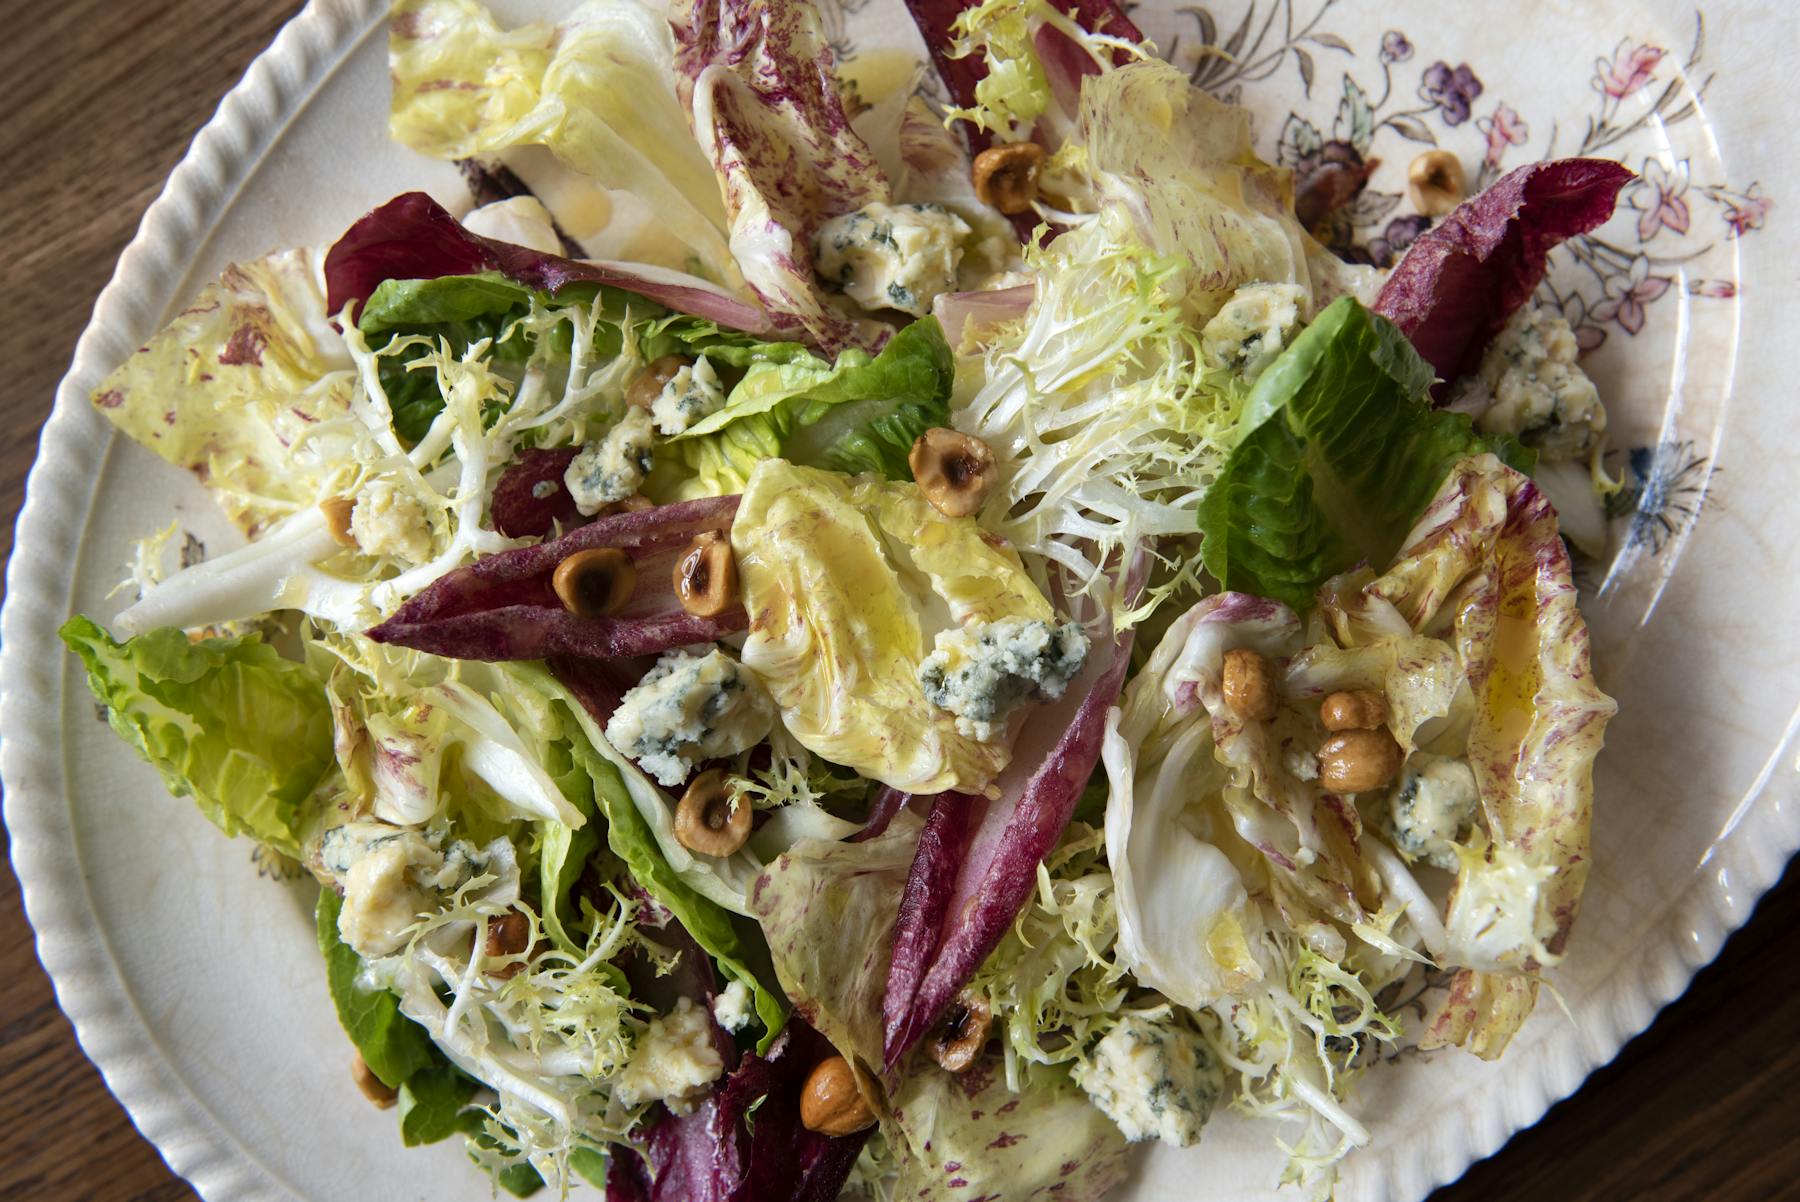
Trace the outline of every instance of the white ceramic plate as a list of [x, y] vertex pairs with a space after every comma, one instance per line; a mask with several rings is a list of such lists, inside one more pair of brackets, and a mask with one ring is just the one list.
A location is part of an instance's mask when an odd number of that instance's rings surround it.
[[[1438, 0], [1213, 0], [1209, 5], [1145, 3], [1137, 14], [1171, 58], [1256, 112], [1261, 152], [1308, 173], [1329, 162], [1383, 161], [1341, 238], [1383, 261], [1407, 239], [1404, 165], [1430, 141], [1454, 150], [1485, 177], [1538, 157], [1586, 152], [1621, 158], [1644, 176], [1600, 235], [1560, 254], [1551, 284], [1591, 351], [1631, 492], [1612, 528], [1614, 554], [1585, 576], [1601, 682], [1623, 702], [1598, 771], [1594, 869], [1567, 963], [1553, 975], [1573, 1019], [1546, 1002], [1498, 1065], [1455, 1053], [1401, 1056], [1368, 1073], [1357, 1102], [1376, 1139], [1347, 1163], [1342, 1198], [1416, 1200], [1537, 1118], [1650, 1021], [1742, 920], [1800, 841], [1794, 752], [1799, 716], [1800, 476], [1791, 457], [1791, 295], [1800, 242], [1787, 208], [1800, 199], [1795, 133], [1767, 99], [1785, 94], [1800, 16], [1786, 5], [1722, 0], [1697, 13], [1689, 0], [1577, 4], [1569, 0], [1447, 5]], [[356, 1096], [312, 941], [310, 885], [264, 879], [246, 844], [226, 842], [106, 730], [54, 628], [73, 610], [106, 616], [132, 540], [176, 516], [206, 542], [232, 537], [196, 484], [115, 436], [85, 401], [93, 385], [228, 260], [331, 238], [372, 205], [417, 186], [458, 207], [466, 202], [454, 171], [387, 142], [385, 44], [378, 0], [318, 0], [295, 20], [227, 98], [153, 206], [99, 303], [45, 429], [11, 566], [2, 626], [5, 814], [41, 956], [86, 1049], [141, 1129], [208, 1200], [486, 1199], [490, 1192], [453, 1145], [404, 1152], [391, 1122]], [[1197, 1171], [1210, 1199], [1272, 1199], [1279, 1160], [1267, 1131], [1226, 1115], [1197, 1151], [1149, 1153], [1129, 1198], [1191, 1198]], [[911, 34], [895, 0], [837, 0], [824, 6], [834, 42], [861, 51]], [[556, 8], [542, 0], [499, 5], [509, 19]]]

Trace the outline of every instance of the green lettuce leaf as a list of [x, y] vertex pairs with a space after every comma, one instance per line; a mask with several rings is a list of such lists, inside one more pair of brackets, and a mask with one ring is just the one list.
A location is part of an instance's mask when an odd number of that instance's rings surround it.
[[477, 1083], [440, 1056], [436, 1062], [417, 1071], [399, 1087], [398, 1106], [403, 1144], [410, 1147], [438, 1142], [463, 1131], [461, 1117], [477, 1087]]
[[400, 1013], [398, 998], [389, 991], [367, 986], [359, 981], [363, 965], [361, 957], [338, 937], [338, 921], [343, 899], [331, 888], [322, 889], [315, 912], [319, 945], [326, 961], [329, 988], [341, 1025], [370, 1069], [389, 1087], [397, 1089], [441, 1059], [425, 1030]]
[[1511, 465], [1529, 470], [1528, 453], [1516, 444], [1495, 447], [1476, 434], [1468, 416], [1432, 409], [1427, 400], [1434, 373], [1393, 324], [1347, 296], [1329, 305], [1257, 381], [1239, 422], [1244, 436], [1199, 507], [1203, 562], [1224, 589], [1272, 597], [1305, 611], [1322, 582], [1360, 560], [1386, 565], [1455, 462], [1491, 449], [1512, 456]]
[[159, 771], [173, 796], [191, 795], [207, 818], [229, 835], [245, 833], [288, 856], [298, 856], [302, 809], [334, 761], [330, 713], [324, 682], [308, 668], [283, 658], [257, 636], [191, 642], [181, 630], [163, 627], [119, 644], [89, 618], [77, 616], [61, 627], [61, 639], [84, 661], [92, 694], [107, 707], [110, 726]]

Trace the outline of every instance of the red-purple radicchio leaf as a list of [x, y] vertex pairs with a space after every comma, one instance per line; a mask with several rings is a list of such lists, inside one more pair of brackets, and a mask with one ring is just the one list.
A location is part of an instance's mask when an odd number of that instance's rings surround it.
[[[686, 502], [602, 518], [551, 541], [494, 554], [446, 574], [401, 606], [388, 620], [367, 632], [370, 639], [452, 658], [493, 661], [538, 659], [558, 655], [600, 659], [653, 654], [677, 647], [713, 641], [746, 625], [745, 613], [737, 607], [711, 619], [690, 615], [681, 605], [672, 581], [675, 562], [698, 533], [728, 531], [739, 499], [733, 496]], [[635, 569], [633, 591], [617, 612], [607, 617], [579, 617], [565, 610], [552, 588], [552, 574], [565, 557], [580, 550], [610, 547], [626, 551]]]
[[[766, 1057], [748, 1054], [708, 1101], [690, 1115], [656, 1119], [646, 1134], [641, 1155], [616, 1152], [609, 1168], [607, 1202], [828, 1202], [839, 1195], [869, 1133], [835, 1138], [811, 1132], [801, 1124], [799, 1100], [807, 1075], [819, 1061], [835, 1053], [827, 1041], [796, 1017], [789, 1022]], [[744, 1121], [755, 1105], [754, 1123]]]
[[1453, 381], [1476, 370], [1485, 351], [1509, 318], [1530, 297], [1545, 276], [1548, 252], [1565, 239], [1595, 229], [1612, 215], [1618, 193], [1635, 176], [1619, 163], [1590, 159], [1567, 159], [1532, 164], [1516, 169], [1450, 213], [1442, 223], [1416, 238], [1377, 296], [1374, 310], [1396, 323], [1444, 382]]
[[884, 833], [894, 818], [906, 805], [909, 795], [890, 786], [883, 785], [871, 803], [862, 829], [849, 837], [847, 841], [859, 842], [875, 838]]
[[568, 467], [579, 452], [578, 448], [526, 448], [500, 476], [490, 501], [494, 528], [509, 539], [547, 536], [560, 521], [565, 527], [581, 523], [583, 518], [564, 480]]
[[348, 301], [365, 302], [380, 283], [390, 279], [425, 279], [495, 271], [522, 285], [553, 293], [572, 283], [585, 282], [631, 291], [684, 313], [711, 319], [722, 325], [753, 333], [767, 333], [769, 321], [761, 310], [703, 280], [656, 266], [571, 259], [472, 234], [424, 192], [409, 192], [389, 201], [358, 220], [329, 250], [324, 263], [328, 311], [336, 315]]
[[1129, 661], [1132, 634], [1128, 631], [1097, 651], [1062, 701], [1033, 713], [1024, 728], [1013, 761], [999, 781], [1001, 796], [990, 804], [961, 794], [940, 794], [926, 820], [898, 914], [884, 1005], [886, 1066], [891, 1069], [930, 1028], [1004, 936], [1037, 885], [1037, 866], [1059, 841], [1099, 758], [1106, 712], [1116, 702]]

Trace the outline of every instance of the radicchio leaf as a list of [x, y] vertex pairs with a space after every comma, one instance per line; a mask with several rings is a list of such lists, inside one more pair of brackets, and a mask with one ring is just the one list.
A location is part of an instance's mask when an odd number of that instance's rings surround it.
[[359, 219], [328, 251], [324, 262], [328, 311], [336, 315], [348, 302], [365, 302], [379, 284], [388, 279], [425, 279], [495, 271], [518, 283], [553, 293], [570, 284], [589, 283], [631, 291], [681, 312], [713, 320], [721, 325], [753, 333], [766, 333], [771, 328], [766, 314], [705, 280], [649, 265], [571, 259], [475, 235], [423, 192], [410, 192], [395, 198]]
[[560, 522], [566, 525], [580, 524], [581, 517], [578, 507], [564, 480], [568, 467], [579, 452], [579, 448], [527, 448], [500, 476], [490, 501], [494, 528], [508, 538], [544, 537]]
[[1398, 325], [1444, 382], [1473, 373], [1486, 349], [1514, 311], [1528, 300], [1545, 275], [1548, 251], [1566, 239], [1598, 227], [1612, 215], [1618, 192], [1635, 176], [1619, 163], [1589, 159], [1567, 159], [1532, 164], [1516, 169], [1450, 213], [1441, 224], [1418, 237], [1383, 286], [1372, 308]]
[[[677, 647], [713, 641], [746, 625], [744, 611], [735, 608], [713, 618], [696, 617], [682, 609], [672, 581], [674, 563], [697, 533], [729, 530], [739, 498], [734, 496], [686, 502], [602, 518], [552, 541], [493, 554], [445, 575], [400, 607], [390, 619], [367, 632], [370, 639], [453, 658], [493, 661], [539, 659], [554, 655], [599, 658], [653, 654]], [[552, 588], [552, 574], [563, 559], [576, 551], [606, 547], [622, 548], [632, 559], [636, 577], [633, 593], [613, 616], [580, 618], [564, 609]]]
[[[616, 1153], [608, 1174], [607, 1202], [828, 1202], [838, 1196], [869, 1134], [835, 1138], [808, 1131], [800, 1121], [799, 1098], [806, 1079], [814, 1065], [834, 1052], [829, 1044], [801, 1020], [791, 1019], [766, 1057], [749, 1053], [709, 1100], [686, 1117], [663, 1116], [648, 1129], [641, 1156]], [[754, 1105], [754, 1122], [745, 1122]]]
[[812, 4], [761, 0], [686, 0], [673, 6], [670, 19], [676, 36], [677, 85], [695, 134], [720, 179], [729, 220], [731, 246], [748, 282], [785, 336], [801, 334], [832, 355], [847, 345], [877, 350], [889, 331], [882, 323], [849, 318], [826, 297], [813, 271], [812, 238], [824, 221], [891, 198], [889, 184], [872, 151], [851, 126], [836, 83], [833, 57]]
[[883, 786], [878, 792], [870, 805], [864, 826], [861, 830], [848, 838], [849, 842], [860, 842], [878, 837], [886, 831], [893, 820], [908, 802], [908, 794], [890, 786]]
[[900, 906], [884, 1008], [885, 1030], [884, 1062], [890, 1071], [931, 1026], [1006, 933], [1035, 888], [1037, 866], [1058, 842], [1099, 759], [1107, 709], [1116, 701], [1128, 666], [1133, 633], [1127, 631], [1112, 642], [1109, 654], [1095, 654], [1063, 700], [1031, 715], [1009, 769], [1000, 777], [1001, 796], [981, 810], [979, 801], [959, 794], [941, 794], [928, 817]]

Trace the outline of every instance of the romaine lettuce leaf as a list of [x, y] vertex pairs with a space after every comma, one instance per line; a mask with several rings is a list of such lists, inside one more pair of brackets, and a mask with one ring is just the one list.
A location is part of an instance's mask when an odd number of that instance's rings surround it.
[[1257, 380], [1240, 418], [1241, 440], [1198, 508], [1203, 562], [1224, 588], [1274, 598], [1305, 611], [1324, 580], [1360, 560], [1386, 564], [1457, 459], [1489, 449], [1466, 415], [1432, 411], [1426, 401], [1433, 373], [1394, 325], [1346, 296], [1330, 305]]
[[82, 658], [94, 696], [107, 707], [110, 726], [158, 770], [173, 796], [192, 796], [204, 815], [228, 835], [246, 834], [286, 855], [298, 857], [304, 806], [334, 762], [330, 710], [323, 680], [303, 665], [288, 661], [256, 636], [190, 642], [184, 631], [164, 627], [119, 644], [89, 618], [77, 616], [61, 627], [61, 639]]

